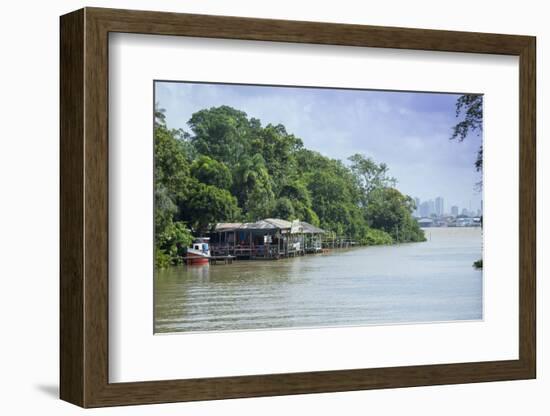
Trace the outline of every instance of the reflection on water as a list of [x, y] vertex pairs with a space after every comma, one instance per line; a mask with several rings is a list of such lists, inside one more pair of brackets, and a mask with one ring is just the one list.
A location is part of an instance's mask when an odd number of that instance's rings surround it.
[[481, 230], [477, 228], [426, 228], [427, 242], [378, 247], [364, 247], [275, 261], [239, 261], [229, 265], [181, 266], [159, 271], [155, 279], [155, 332], [174, 332], [332, 326], [465, 320], [477, 320], [482, 318], [482, 272], [473, 268], [472, 263], [481, 257]]

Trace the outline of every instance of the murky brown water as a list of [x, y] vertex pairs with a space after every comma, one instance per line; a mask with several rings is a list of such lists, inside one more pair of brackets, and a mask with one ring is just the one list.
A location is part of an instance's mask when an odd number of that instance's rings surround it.
[[434, 228], [426, 230], [428, 242], [378, 247], [365, 247], [275, 261], [241, 261], [228, 265], [181, 266], [159, 271], [155, 279], [155, 332], [175, 332], [332, 326], [470, 320], [482, 319], [482, 272], [474, 269], [471, 264], [481, 257], [481, 230], [477, 228]]

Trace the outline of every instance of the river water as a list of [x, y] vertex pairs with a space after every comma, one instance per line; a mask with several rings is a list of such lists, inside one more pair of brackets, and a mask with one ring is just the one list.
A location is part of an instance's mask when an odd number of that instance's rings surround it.
[[482, 319], [482, 272], [473, 268], [472, 263], [481, 257], [482, 245], [481, 228], [430, 228], [425, 230], [428, 242], [337, 250], [327, 253], [280, 260], [264, 261], [237, 261], [230, 265], [181, 266], [159, 271], [155, 278], [155, 333], [200, 331], [214, 331], [403, 323], [472, 320]]

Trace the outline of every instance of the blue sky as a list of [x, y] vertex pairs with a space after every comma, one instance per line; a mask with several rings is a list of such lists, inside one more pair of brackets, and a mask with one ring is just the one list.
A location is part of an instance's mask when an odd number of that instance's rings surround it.
[[345, 161], [354, 153], [361, 153], [389, 166], [391, 175], [398, 179], [397, 188], [403, 193], [426, 200], [441, 196], [445, 199], [445, 210], [450, 211], [451, 204], [464, 208], [479, 209], [481, 196], [474, 188], [481, 176], [474, 168], [477, 150], [482, 140], [478, 135], [471, 135], [462, 142], [448, 140], [455, 121], [455, 103], [458, 95], [450, 94], [309, 88], [187, 83], [179, 82], [155, 82], [155, 98], [160, 108], [165, 108], [168, 127], [190, 130], [187, 123], [193, 113], [201, 109], [224, 105], [228, 105], [246, 112], [248, 116], [260, 119], [263, 125], [281, 123], [291, 132], [303, 140], [305, 147], [315, 150], [327, 156]]

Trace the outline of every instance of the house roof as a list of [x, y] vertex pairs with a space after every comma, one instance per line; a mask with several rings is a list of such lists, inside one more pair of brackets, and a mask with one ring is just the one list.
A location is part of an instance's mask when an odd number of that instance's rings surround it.
[[324, 233], [326, 232], [322, 229], [306, 222], [302, 221], [300, 221], [303, 231], [303, 233], [310, 234], [319, 234]]
[[282, 219], [272, 218], [268, 218], [263, 221], [267, 222], [280, 229], [289, 229], [292, 227], [292, 223], [288, 221]]
[[238, 229], [242, 226], [242, 223], [217, 223], [214, 230], [222, 232], [227, 231], [232, 231]]
[[324, 233], [325, 231], [306, 222], [300, 221], [294, 221], [292, 222], [276, 218], [269, 218], [254, 222], [244, 223], [217, 223], [214, 229], [218, 232], [223, 232], [241, 230], [274, 230], [272, 229], [290, 230], [294, 233], [306, 233], [310, 234], [319, 233]]
[[265, 220], [259, 220], [259, 221], [251, 223], [243, 223], [240, 229], [256, 230], [269, 229], [274, 229], [287, 228], [285, 227], [279, 227], [269, 221]]

